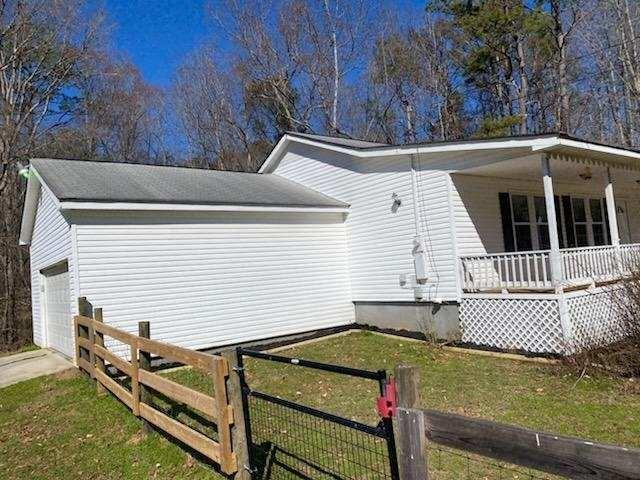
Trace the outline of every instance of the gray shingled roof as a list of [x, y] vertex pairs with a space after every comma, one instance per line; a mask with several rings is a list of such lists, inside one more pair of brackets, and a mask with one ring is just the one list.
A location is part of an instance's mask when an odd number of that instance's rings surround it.
[[133, 202], [179, 204], [272, 206], [305, 207], [345, 207], [349, 205], [277, 175], [247, 173], [149, 165], [41, 158], [32, 160], [31, 164], [60, 201], [115, 202]]
[[361, 148], [382, 147], [389, 146], [388, 144], [365, 141], [364, 140], [330, 136], [292, 132], [287, 132], [288, 135], [296, 137], [305, 138], [335, 145], [344, 146], [354, 148]]

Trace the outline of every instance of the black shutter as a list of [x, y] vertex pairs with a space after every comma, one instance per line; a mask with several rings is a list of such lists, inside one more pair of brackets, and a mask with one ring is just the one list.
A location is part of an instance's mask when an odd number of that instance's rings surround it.
[[566, 233], [566, 247], [571, 248], [576, 247], [576, 243], [573, 225], [573, 217], [571, 204], [571, 200], [570, 196], [562, 196], [561, 198], [563, 210], [565, 227]]
[[557, 229], [560, 248], [567, 248], [566, 241], [565, 237], [563, 236], [562, 227], [562, 220], [561, 206], [560, 197], [554, 194], [554, 201], [556, 213]]
[[[609, 222], [608, 210], [606, 201], [606, 197], [601, 200], [602, 202], [601, 207], [603, 210], [603, 219], [609, 245], [611, 245], [611, 234]], [[619, 231], [619, 227], [618, 225], [618, 229]], [[616, 214], [617, 216], [617, 211]]]
[[515, 251], [515, 241], [513, 233], [513, 228], [509, 193], [503, 192], [499, 192], [499, 200], [503, 234], [504, 248], [506, 252], [511, 252]]

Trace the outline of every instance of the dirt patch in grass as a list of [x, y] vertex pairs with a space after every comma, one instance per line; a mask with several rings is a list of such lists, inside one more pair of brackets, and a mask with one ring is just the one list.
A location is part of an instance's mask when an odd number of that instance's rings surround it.
[[75, 368], [70, 368], [56, 373], [52, 376], [57, 380], [69, 380], [74, 378], [78, 378], [81, 375], [79, 371]]

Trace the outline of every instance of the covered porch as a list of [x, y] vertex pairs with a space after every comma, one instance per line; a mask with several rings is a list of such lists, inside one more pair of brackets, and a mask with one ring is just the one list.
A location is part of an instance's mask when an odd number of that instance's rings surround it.
[[463, 341], [508, 350], [563, 354], [569, 353], [593, 343], [614, 341], [619, 338], [626, 293], [621, 281], [640, 265], [640, 212], [638, 199], [640, 192], [640, 153], [571, 140], [562, 140], [559, 145], [512, 156], [465, 163], [463, 167], [451, 173], [453, 195], [460, 304], [460, 323]]
[[633, 160], [611, 153], [565, 148], [559, 151], [538, 153], [494, 162], [488, 161], [451, 173], [452, 181], [458, 200], [456, 223], [459, 286], [461, 293], [509, 294], [524, 293], [557, 293], [592, 288], [613, 283], [630, 274], [640, 263], [640, 212], [637, 206], [640, 189], [640, 171]]

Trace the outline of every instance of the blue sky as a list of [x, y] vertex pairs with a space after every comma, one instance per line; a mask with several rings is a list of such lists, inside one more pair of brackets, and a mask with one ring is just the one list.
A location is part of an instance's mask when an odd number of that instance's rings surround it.
[[[141, 70], [146, 80], [157, 86], [164, 87], [169, 85], [173, 74], [185, 56], [203, 42], [212, 41], [220, 47], [225, 47], [225, 39], [216, 29], [213, 21], [207, 12], [207, 8], [215, 8], [216, 0], [95, 0], [106, 10], [110, 22], [113, 26], [112, 35], [114, 47], [129, 57]], [[396, 0], [395, 4], [400, 4], [402, 8], [422, 10], [425, 0]]]
[[114, 27], [112, 34], [115, 48], [125, 53], [141, 70], [146, 80], [158, 86], [167, 86], [175, 70], [186, 54], [214, 35], [213, 24], [206, 13], [207, 0], [106, 0], [103, 5]]

